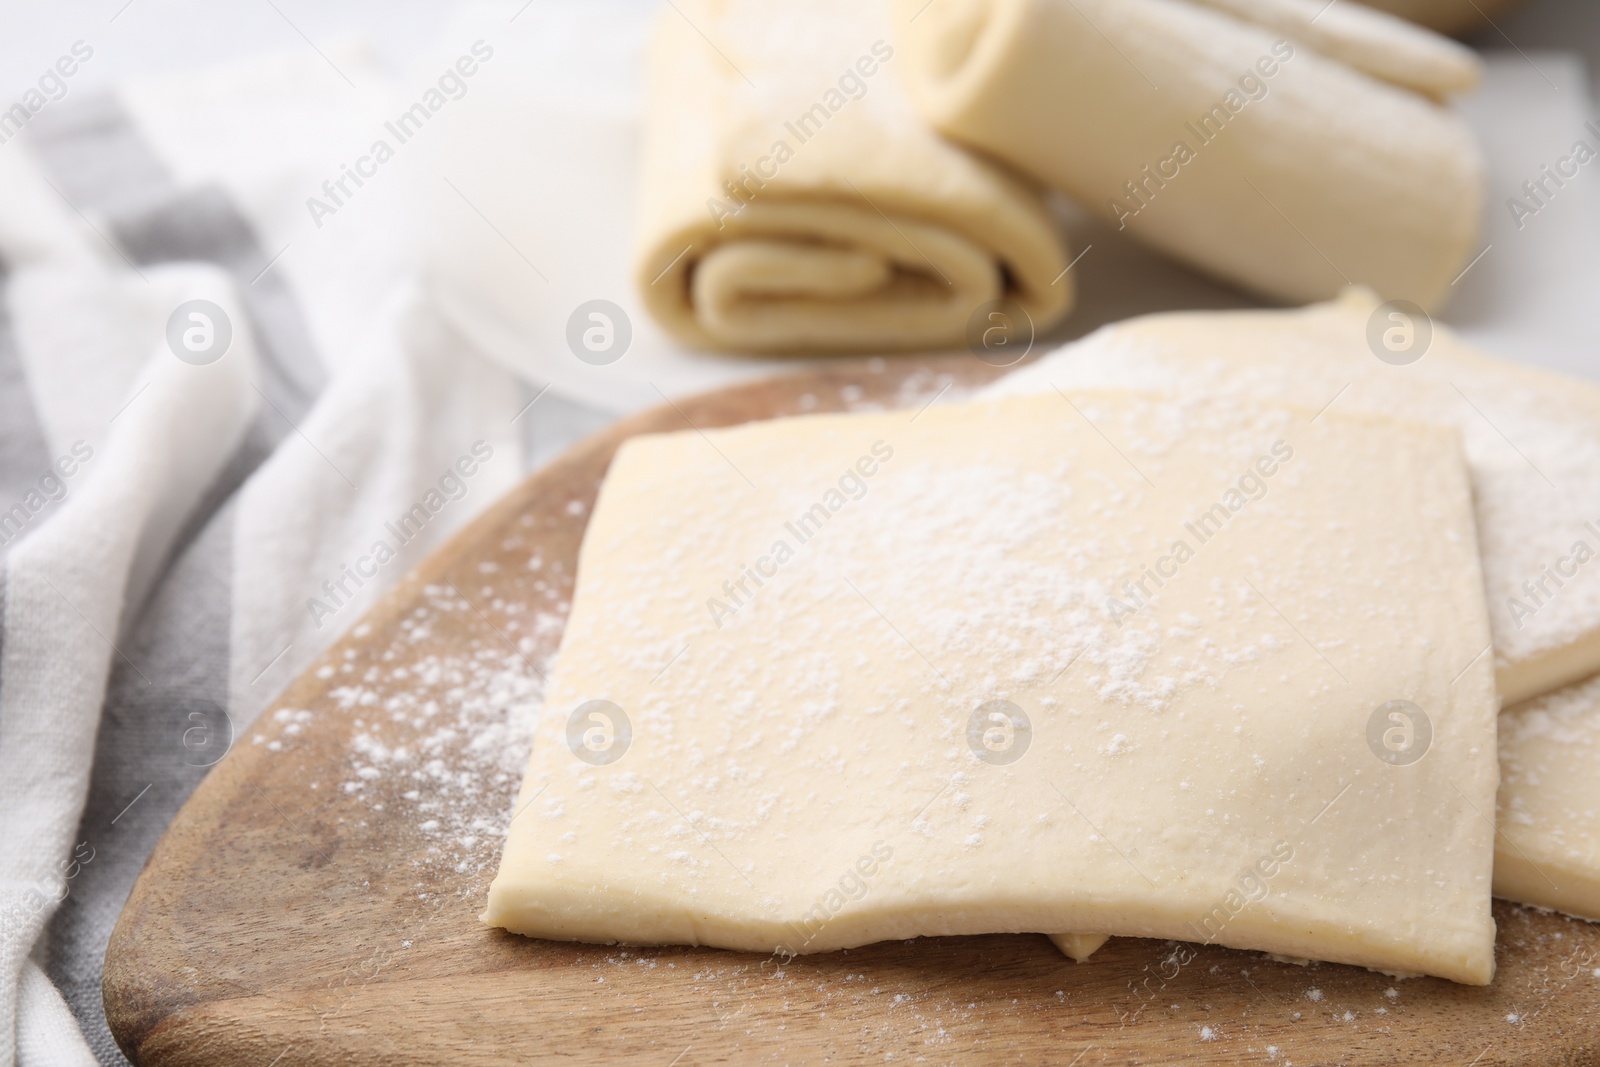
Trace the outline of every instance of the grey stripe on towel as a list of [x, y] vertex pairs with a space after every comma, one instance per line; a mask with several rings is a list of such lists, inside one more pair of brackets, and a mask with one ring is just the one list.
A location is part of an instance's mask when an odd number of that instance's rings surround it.
[[[232, 739], [228, 708], [234, 524], [238, 489], [314, 403], [326, 380], [304, 316], [281, 273], [273, 269], [246, 218], [219, 188], [179, 189], [114, 97], [96, 97], [42, 112], [28, 128], [27, 139], [62, 192], [80, 209], [102, 214], [127, 255], [142, 264], [187, 260], [209, 261], [233, 274], [261, 355], [257, 386], [268, 400], [176, 542], [169, 566], [118, 644], [137, 669], [115, 659], [97, 739], [93, 777], [78, 840], [95, 852], [76, 878], [49, 931], [48, 973], [68, 1001], [98, 1059], [105, 1064], [126, 1065], [105, 1021], [100, 982], [104, 953], [115, 920], [146, 858], [177, 810]], [[5, 404], [5, 351], [0, 341], [0, 414]], [[0, 476], [14, 471], [12, 458], [0, 452]]]
[[232, 274], [257, 337], [261, 366], [260, 389], [283, 417], [273, 420], [279, 434], [287, 432], [283, 419], [298, 423], [327, 381], [305, 319], [282, 273], [269, 267], [275, 254], [263, 250], [249, 222], [220, 188], [212, 186], [181, 190], [141, 137], [117, 98], [101, 95], [41, 112], [27, 128], [28, 142], [65, 195], [77, 209], [105, 214], [120, 245], [133, 261], [144, 264], [192, 260], [213, 263]]

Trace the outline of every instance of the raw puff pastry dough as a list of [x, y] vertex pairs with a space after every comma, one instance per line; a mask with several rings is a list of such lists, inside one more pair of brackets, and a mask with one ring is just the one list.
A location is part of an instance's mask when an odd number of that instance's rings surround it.
[[[1600, 683], [1575, 684], [1546, 699], [1509, 707], [1600, 670], [1600, 535], [1600, 509], [1600, 390], [1588, 383], [1484, 357], [1436, 326], [1428, 352], [1412, 366], [1388, 366], [1373, 357], [1365, 333], [1378, 307], [1370, 294], [1352, 290], [1335, 303], [1287, 312], [1179, 313], [1149, 316], [1109, 326], [1008, 377], [988, 391], [996, 396], [1096, 386], [1158, 387], [1320, 407], [1332, 400], [1331, 411], [1373, 411], [1459, 425], [1477, 485], [1478, 527], [1498, 657], [1498, 686], [1506, 704], [1499, 748], [1502, 777], [1494, 888], [1499, 897], [1600, 919], [1600, 837], [1590, 831], [1600, 804], [1594, 758], [1600, 746]], [[1540, 579], [1564, 560], [1575, 576], [1548, 578], [1535, 614], [1523, 616], [1513, 603], [1535, 606], [1521, 582]], [[1086, 959], [1105, 939], [1061, 933], [1052, 938], [1073, 959]], [[1594, 555], [1580, 567], [1572, 548], [1581, 539]], [[1545, 479], [1576, 490], [1558, 494]]]
[[[1495, 698], [1467, 475], [1453, 432], [1390, 422], [1127, 394], [1052, 395], [876, 415], [822, 416], [631, 440], [616, 456], [584, 539], [573, 607], [485, 920], [517, 932], [556, 939], [705, 944], [762, 952], [812, 952], [919, 935], [1073, 929], [1196, 940], [1485, 983], [1493, 970], [1489, 883], [1493, 804]], [[1387, 766], [1368, 747], [1372, 712], [1395, 698], [1425, 706], [1433, 724], [1432, 750], [1410, 767]], [[1110, 598], [1170, 554], [1189, 520], [1232, 514], [1148, 605], [1116, 623]], [[614, 701], [631, 720], [631, 743], [617, 762], [594, 767], [569, 752], [569, 719], [591, 700]], [[1029, 719], [992, 718], [996, 699], [1011, 700]], [[979, 750], [1008, 752], [1026, 738], [1015, 762], [979, 759]]]
[[1501, 715], [1499, 748], [1501, 769], [1494, 883], [1495, 895], [1600, 921], [1600, 769], [1600, 681], [1599, 677], [1507, 710]]
[[[1506, 707], [1600, 672], [1600, 559], [1575, 566], [1573, 548], [1582, 540], [1600, 557], [1600, 491], [1600, 389], [1589, 383], [1481, 355], [1435, 322], [1425, 355], [1407, 367], [1382, 363], [1369, 347], [1369, 329], [1377, 318], [1380, 332], [1393, 324], [1370, 294], [1353, 289], [1334, 302], [1288, 311], [1188, 312], [1144, 316], [1108, 326], [1004, 378], [986, 392], [994, 396], [1075, 388], [1169, 389], [1345, 412], [1367, 412], [1452, 425], [1460, 429], [1475, 485], [1478, 524], [1501, 697]], [[1558, 581], [1549, 576], [1561, 563], [1574, 574]]]
[[[1500, 769], [1493, 883], [1495, 896], [1600, 921], [1600, 774], [1600, 680], [1599, 676], [1506, 710], [1500, 716], [1498, 742]], [[1084, 962], [1108, 940], [1104, 935], [1058, 934], [1050, 938], [1068, 957]]]
[[1473, 253], [1483, 195], [1482, 160], [1468, 126], [1429, 96], [1465, 88], [1477, 79], [1477, 62], [1464, 46], [1372, 10], [1294, 0], [893, 0], [901, 70], [918, 110], [940, 131], [1061, 189], [1153, 246], [1201, 269], [1267, 296], [1299, 302], [1325, 298], [1352, 282], [1432, 308], [1448, 294], [1450, 282]]
[[900, 62], [881, 5], [853, 0], [680, 0], [664, 9], [649, 53], [647, 109], [640, 192], [641, 240], [636, 282], [651, 313], [677, 338], [701, 348], [753, 352], [869, 351], [961, 345], [973, 312], [990, 300], [1012, 298], [1042, 330], [1066, 313], [1073, 297], [1063, 242], [1035, 191], [1023, 181], [936, 135], [912, 110], [892, 68]]

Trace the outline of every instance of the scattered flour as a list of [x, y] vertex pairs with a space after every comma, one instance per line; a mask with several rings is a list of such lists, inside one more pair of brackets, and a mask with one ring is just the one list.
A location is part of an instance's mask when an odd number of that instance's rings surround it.
[[[426, 604], [401, 621], [397, 638], [386, 648], [375, 649], [361, 668], [349, 656], [341, 667], [322, 666], [318, 678], [342, 678], [329, 692], [339, 710], [355, 714], [344, 779], [335, 786], [344, 795], [360, 799], [375, 818], [412, 831], [418, 840], [399, 851], [417, 864], [471, 876], [461, 892], [477, 894], [498, 863], [500, 848], [512, 815], [511, 806], [527, 760], [549, 662], [535, 662], [529, 655], [563, 624], [560, 613], [536, 613], [521, 621], [519, 648], [492, 638], [461, 654], [443, 654], [433, 626], [442, 615], [476, 612], [447, 585], [426, 588]], [[308, 709], [280, 708], [272, 716], [282, 727], [281, 738], [267, 743], [258, 733], [253, 740], [274, 752], [292, 752], [315, 715]]]

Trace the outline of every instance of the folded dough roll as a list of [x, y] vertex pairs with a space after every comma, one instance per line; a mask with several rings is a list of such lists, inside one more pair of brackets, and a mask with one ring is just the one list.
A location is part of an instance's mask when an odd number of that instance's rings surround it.
[[937, 136], [915, 114], [890, 68], [898, 62], [880, 6], [840, 0], [679, 0], [664, 10], [649, 55], [647, 116], [641, 171], [639, 286], [649, 311], [676, 337], [701, 348], [751, 352], [870, 351], [959, 345], [975, 310], [990, 300], [1012, 299], [1041, 330], [1068, 311], [1073, 293], [1063, 242], [1033, 187]]
[[1472, 85], [1477, 62], [1459, 45], [1378, 12], [1334, 9], [1313, 21], [1319, 5], [1308, 0], [957, 0], [895, 0], [901, 71], [919, 111], [940, 130], [1071, 194], [1144, 241], [1193, 266], [1267, 296], [1294, 301], [1324, 300], [1351, 282], [1431, 308], [1441, 302], [1474, 248], [1483, 194], [1482, 162], [1470, 130], [1433, 98]]

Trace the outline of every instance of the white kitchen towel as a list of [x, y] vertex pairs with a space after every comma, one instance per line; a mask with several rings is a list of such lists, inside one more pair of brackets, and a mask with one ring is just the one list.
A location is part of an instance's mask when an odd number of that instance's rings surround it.
[[109, 266], [50, 198], [53, 192], [20, 152], [3, 161], [7, 207], [31, 213], [35, 227], [25, 238], [8, 227], [0, 246], [9, 269], [8, 315], [21, 375], [54, 401], [35, 408], [63, 413], [42, 435], [46, 459], [0, 518], [0, 533], [5, 539], [3, 615], [0, 619], [0, 1006], [27, 1005], [40, 1019], [21, 1018], [0, 1033], [0, 1063], [10, 1063], [33, 1030], [59, 1031], [55, 1000], [39, 991], [31, 955], [73, 868], [72, 846], [86, 796], [98, 721], [125, 608], [138, 603], [197, 503], [237, 445], [253, 407], [254, 345], [243, 335], [217, 360], [194, 366], [163, 350], [166, 319], [185, 300], [206, 301], [215, 314], [243, 320], [228, 280], [211, 266], [173, 265], [138, 271]]
[[[32, 117], [23, 136], [0, 148], [0, 801], [0, 1064], [124, 1063], [105, 1025], [98, 981], [107, 936], [140, 865], [180, 802], [274, 693], [429, 550], [512, 484], [523, 468], [524, 427], [561, 407], [554, 397], [524, 411], [535, 394], [453, 334], [366, 234], [328, 241], [318, 261], [379, 261], [344, 287], [324, 283], [308, 294], [273, 266], [251, 214], [227, 189], [173, 163], [134, 117], [127, 96], [66, 101]], [[423, 503], [428, 519], [380, 567], [371, 558], [389, 523]], [[460, 458], [472, 457], [470, 478], [457, 474]]]

